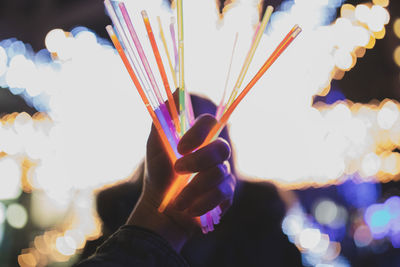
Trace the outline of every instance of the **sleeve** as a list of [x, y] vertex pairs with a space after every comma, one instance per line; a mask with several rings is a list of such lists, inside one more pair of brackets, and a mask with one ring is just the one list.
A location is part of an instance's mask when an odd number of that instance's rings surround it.
[[178, 267], [187, 267], [189, 266], [181, 255], [180, 255], [170, 246], [168, 242], [158, 235], [146, 229], [135, 226], [129, 226], [125, 225], [118, 230], [98, 248], [95, 254], [89, 258], [75, 265], [75, 267], [114, 267], [131, 266], [150, 267], [163, 266], [167, 267], [171, 266]]

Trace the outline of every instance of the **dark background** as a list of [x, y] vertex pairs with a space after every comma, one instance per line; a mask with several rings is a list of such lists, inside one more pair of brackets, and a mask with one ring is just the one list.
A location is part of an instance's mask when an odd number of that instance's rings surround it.
[[[61, 28], [68, 31], [77, 26], [81, 25], [87, 27], [103, 37], [107, 38], [104, 27], [111, 23], [104, 10], [103, 1], [99, 0], [0, 0], [0, 40], [14, 37], [26, 43], [31, 44], [34, 51], [39, 51], [45, 47], [44, 40], [47, 33], [54, 28]], [[375, 47], [366, 51], [364, 58], [357, 58], [357, 63], [353, 69], [345, 74], [341, 80], [333, 81], [332, 88], [341, 91], [347, 99], [356, 102], [367, 103], [375, 99], [380, 100], [388, 98], [400, 101], [400, 67], [395, 64], [393, 58], [393, 50], [400, 45], [400, 39], [395, 36], [392, 25], [396, 18], [400, 18], [400, 0], [391, 0], [388, 8], [391, 18], [390, 23], [386, 27], [386, 34], [384, 38], [377, 41]], [[398, 249], [390, 250], [383, 254], [363, 254], [355, 249], [354, 244], [347, 246], [345, 254], [352, 262], [352, 266], [395, 266], [384, 262], [392, 258], [392, 262], [399, 262], [399, 256]], [[8, 90], [0, 89], [0, 114], [25, 111], [31, 114], [36, 111], [27, 105], [21, 97], [11, 94]], [[302, 203], [308, 209], [317, 197], [329, 195], [337, 199], [341, 198], [336, 193], [339, 187], [332, 186], [324, 188], [296, 191]], [[400, 195], [398, 181], [381, 185], [382, 195], [390, 191], [397, 190], [395, 194]], [[280, 0], [272, 0], [265, 3], [274, 5], [276, 10], [279, 6]], [[370, 1], [345, 1], [354, 5]], [[22, 244], [26, 248], [29, 244]], [[12, 236], [11, 231], [7, 235]]]

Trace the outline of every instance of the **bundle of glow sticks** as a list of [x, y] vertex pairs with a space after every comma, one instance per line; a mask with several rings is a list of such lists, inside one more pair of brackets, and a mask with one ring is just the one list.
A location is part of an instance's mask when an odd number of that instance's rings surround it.
[[[176, 74], [177, 68], [179, 73], [179, 104], [178, 102], [179, 114], [176, 108], [164, 66], [146, 10], [141, 13], [147, 34], [168, 99], [169, 111], [164, 101], [148, 60], [127, 10], [123, 2], [105, 0], [104, 4], [113, 23], [114, 27], [108, 25], [106, 29], [146, 107], [172, 164], [181, 156], [177, 150], [177, 145], [181, 136], [190, 128], [195, 120], [189, 94], [185, 89], [184, 70], [183, 2], [182, 0], [177, 0], [177, 14], [178, 46], [175, 40], [175, 25], [171, 18], [170, 31], [174, 49], [175, 66], [173, 66], [168, 49], [165, 35], [159, 17], [157, 18], [161, 37], [168, 63], [174, 82], [174, 86], [177, 87], [178, 81]], [[222, 99], [218, 107], [216, 116], [218, 121], [200, 147], [204, 146], [215, 140], [227, 123], [232, 113], [249, 91], [301, 31], [302, 29], [296, 24], [267, 59], [264, 64], [251, 80], [238, 95], [239, 91], [263, 33], [266, 27], [273, 10], [272, 6], [268, 6], [262, 20], [258, 25], [255, 31], [251, 46], [231, 94], [227, 102], [225, 102], [226, 86], [225, 87]], [[195, 175], [180, 175], [176, 174], [173, 182], [163, 199], [158, 211], [163, 212], [167, 206], [181, 191]], [[214, 230], [214, 225], [219, 224], [221, 213], [221, 208], [217, 207], [196, 219], [204, 233]], [[234, 53], [238, 35], [236, 34], [232, 57]], [[229, 79], [230, 67], [229, 68], [227, 80]]]

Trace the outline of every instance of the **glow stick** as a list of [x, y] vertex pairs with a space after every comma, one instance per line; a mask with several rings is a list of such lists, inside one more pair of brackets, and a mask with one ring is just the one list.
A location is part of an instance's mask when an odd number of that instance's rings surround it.
[[176, 108], [174, 99], [172, 95], [166, 74], [160, 54], [157, 45], [149, 19], [146, 11], [142, 11], [142, 16], [151, 45], [159, 70], [165, 89], [168, 98], [170, 110], [176, 129], [176, 131], [180, 132], [180, 127], [179, 123], [178, 114]]
[[183, 7], [182, 0], [177, 0], [177, 13], [178, 35], [178, 45], [179, 67], [179, 109], [180, 115], [181, 131], [181, 135], [183, 135], [186, 129], [186, 125], [185, 96], [185, 92], [184, 69], [184, 47], [183, 24]]
[[[245, 88], [228, 108], [221, 118], [214, 127], [210, 131], [202, 145], [197, 149], [199, 149], [210, 143], [216, 139], [219, 135], [222, 130], [225, 126], [232, 113], [238, 105], [243, 99], [254, 85], [258, 81], [281, 54], [298, 35], [301, 31], [301, 28], [296, 24], [291, 30], [285, 37], [269, 57], [264, 64], [256, 74]], [[176, 179], [172, 184], [161, 204], [158, 210], [164, 210], [173, 196], [175, 196], [180, 192], [173, 192], [185, 186], [181, 184], [187, 183], [187, 181], [179, 180]]]
[[[194, 124], [195, 118], [192, 104], [190, 96], [187, 90], [185, 90], [185, 102], [187, 114], [188, 125], [187, 123], [188, 128], [189, 128]], [[187, 128], [186, 130], [188, 130]]]
[[134, 28], [127, 10], [124, 3], [120, 2], [118, 5], [124, 20], [126, 24], [132, 39], [136, 48], [138, 52], [143, 65], [149, 78], [154, 91], [160, 104], [164, 102], [159, 89], [156, 82], [149, 63], [147, 59], [144, 51], [142, 47], [139, 39]]
[[[131, 63], [128, 59], [116, 35], [111, 26], [106, 27], [106, 28], [114, 45], [116, 48], [141, 97], [152, 119], [158, 133], [165, 148], [170, 159], [174, 163], [177, 158], [181, 156], [176, 150], [177, 144], [177, 140], [175, 144], [175, 137], [177, 137], [172, 134], [177, 132], [171, 131], [167, 125], [167, 123], [164, 118], [166, 114], [159, 109], [164, 107], [166, 111], [165, 105], [156, 107], [156, 102], [151, 104], [143, 90], [139, 81], [132, 68]], [[121, 25], [112, 6], [109, 1], [109, 6], [113, 13], [116, 20], [116, 25]], [[185, 177], [179, 176], [174, 179], [189, 181], [190, 176], [188, 175]], [[209, 230], [205, 230], [205, 226], [201, 224], [201, 218], [196, 218], [202, 229], [205, 233]], [[173, 190], [179, 192], [184, 188], [180, 188], [177, 190]], [[149, 95], [152, 95], [153, 91], [149, 90]], [[127, 25], [131, 24], [129, 19]], [[123, 34], [125, 33], [122, 29], [121, 32]], [[211, 229], [210, 227], [207, 228]]]
[[174, 143], [177, 144], [179, 140], [176, 130], [168, 111], [163, 100], [159, 89], [156, 82], [150, 66], [147, 59], [138, 37], [135, 31], [128, 13], [126, 8], [123, 2], [120, 2], [118, 5], [122, 14], [124, 20], [126, 24], [132, 39], [139, 54], [139, 56], [145, 69], [158, 101], [161, 112], [164, 117], [167, 124], [170, 130], [171, 134], [173, 134], [174, 139]]
[[252, 47], [255, 41], [257, 36], [260, 29], [261, 24], [259, 21], [254, 32], [254, 33], [252, 40], [251, 45]]
[[238, 39], [238, 32], [236, 32], [234, 43], [230, 60], [228, 71], [224, 88], [223, 94], [220, 102], [217, 108], [216, 115], [217, 121], [222, 115], [222, 113], [225, 108], [224, 102], [227, 88], [228, 83], [231, 71], [232, 64], [235, 51]]
[[170, 32], [173, 44], [173, 48], [175, 61], [175, 70], [176, 72], [178, 67], [179, 61], [178, 51], [177, 47], [176, 42], [175, 30], [174, 23], [174, 19], [175, 18], [171, 17], [170, 30]]
[[[116, 31], [121, 40], [124, 45], [126, 50], [127, 50], [129, 59], [135, 70], [138, 76], [139, 82], [140, 80], [141, 85], [147, 85], [143, 87], [148, 88], [150, 86], [143, 69], [142, 69], [134, 49], [129, 41], [124, 29], [123, 25], [120, 21], [112, 3], [108, 0], [104, 0], [104, 4], [111, 19], [113, 23], [116, 28]], [[157, 101], [153, 93], [148, 96], [153, 107], [156, 105]]]
[[248, 84], [234, 101], [228, 108], [221, 118], [213, 128], [205, 140], [203, 146], [216, 139], [223, 128], [226, 124], [229, 118], [234, 110], [247, 94], [250, 90], [282, 53], [298, 35], [301, 31], [301, 28], [296, 24], [291, 30], [285, 37], [273, 52], [260, 69]]
[[160, 33], [160, 34], [164, 48], [165, 52], [166, 53], [169, 65], [173, 79], [175, 88], [176, 89], [178, 85], [177, 84], [177, 80], [176, 73], [172, 64], [172, 63], [169, 52], [166, 40], [161, 22], [160, 18], [161, 17], [157, 16], [157, 20], [159, 25]]
[[176, 156], [176, 152], [171, 145], [168, 140], [168, 138], [162, 127], [160, 122], [147, 97], [143, 90], [143, 89], [128, 60], [119, 41], [116, 36], [115, 33], [109, 24], [106, 29], [110, 37], [122, 60], [140, 96], [148, 111], [165, 149], [168, 155], [172, 162], [175, 162], [177, 158]]
[[261, 23], [260, 28], [259, 28], [254, 41], [252, 44], [250, 49], [242, 68], [236, 83], [231, 94], [225, 107], [225, 112], [230, 105], [231, 105], [235, 98], [240, 88], [246, 74], [254, 55], [257, 48], [260, 40], [265, 29], [267, 25], [273, 10], [273, 6], [268, 6], [266, 10]]

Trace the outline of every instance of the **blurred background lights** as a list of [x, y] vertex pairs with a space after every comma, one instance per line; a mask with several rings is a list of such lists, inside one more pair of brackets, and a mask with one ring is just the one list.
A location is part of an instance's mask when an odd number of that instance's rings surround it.
[[383, 30], [384, 25], [388, 23], [389, 21], [389, 17], [390, 17], [386, 9], [382, 8], [381, 6], [375, 5], [370, 9], [370, 11], [368, 23], [368, 27], [374, 32], [379, 32]]
[[400, 46], [397, 46], [394, 51], [393, 54], [393, 58], [395, 62], [399, 67], [400, 65]]
[[20, 229], [24, 227], [25, 227], [26, 224], [28, 220], [28, 216], [26, 208], [20, 204], [16, 203], [13, 203], [8, 206], [6, 213], [6, 217], [8, 224], [14, 228]]
[[373, 0], [372, 2], [376, 5], [378, 5], [382, 7], [387, 7], [389, 4], [389, 0]]
[[46, 35], [45, 42], [46, 47], [50, 52], [55, 53], [63, 48], [63, 45], [66, 39], [66, 35], [62, 29], [53, 29]]
[[1, 76], [6, 72], [8, 59], [7, 56], [6, 52], [4, 48], [0, 46], [0, 76]]
[[0, 225], [1, 225], [5, 222], [6, 218], [6, 207], [1, 201], [0, 204]]
[[329, 262], [329, 261], [333, 261], [340, 255], [341, 251], [341, 246], [339, 242], [331, 242], [324, 256], [323, 255], [323, 259]]
[[321, 234], [320, 239], [317, 245], [312, 248], [311, 251], [313, 254], [324, 255], [326, 252], [328, 248], [330, 243], [330, 239], [328, 235], [326, 234]]
[[20, 196], [21, 190], [21, 171], [20, 167], [15, 160], [9, 157], [0, 158], [0, 199], [14, 199]]
[[383, 204], [374, 204], [370, 206], [369, 206], [365, 212], [364, 217], [366, 222], [369, 227], [374, 238], [382, 238], [388, 233], [390, 225], [391, 215], [388, 209], [387, 210]]
[[300, 233], [299, 240], [300, 245], [305, 249], [312, 249], [318, 245], [320, 241], [321, 237], [321, 234], [319, 230], [317, 229], [310, 228], [306, 228]]
[[400, 18], [396, 18], [393, 24], [393, 30], [395, 34], [399, 39], [400, 37]]
[[356, 6], [355, 11], [355, 16], [360, 22], [367, 23], [370, 19], [370, 9], [367, 5], [361, 4], [360, 4]]
[[[400, 154], [391, 150], [400, 143], [399, 102], [385, 99], [382, 103], [359, 104], [344, 100], [346, 96], [336, 97], [331, 90], [331, 80], [342, 78], [386, 32], [385, 26], [389, 21], [388, 0], [373, 0], [373, 4], [342, 5], [344, 1], [285, 1], [281, 9], [274, 13], [268, 28], [249, 71], [254, 74], [265, 58], [260, 53], [269, 53], [281, 38], [283, 29], [289, 28], [293, 22], [302, 23], [304, 32], [259, 83], [254, 95], [250, 95], [232, 119], [231, 132], [238, 154], [239, 168], [258, 178], [271, 179], [289, 188], [326, 185], [341, 182], [337, 189], [348, 205], [365, 211], [363, 223], [358, 223], [351, 234], [357, 247], [368, 246], [374, 238], [390, 235], [393, 246], [400, 243], [399, 197], [389, 198], [385, 203], [374, 206], [380, 193], [377, 185], [366, 181], [387, 181], [396, 178], [400, 171]], [[33, 244], [35, 250], [23, 251], [18, 259], [21, 266], [36, 266], [44, 256], [57, 261], [66, 261], [91, 238], [96, 238], [101, 232], [100, 220], [93, 215], [94, 203], [93, 192], [105, 185], [129, 177], [143, 157], [150, 120], [116, 53], [110, 44], [85, 27], [76, 27], [69, 32], [62, 29], [50, 30], [45, 39], [46, 48], [35, 53], [23, 42], [13, 39], [0, 42], [0, 85], [21, 96], [36, 109], [43, 112], [42, 118], [22, 112], [2, 117], [0, 127], [0, 178], [0, 199], [17, 199], [21, 193], [21, 185], [31, 190], [30, 220], [39, 228], [55, 228], [35, 237]], [[185, 35], [187, 64], [194, 67], [187, 74], [188, 91], [209, 96], [214, 102], [219, 101], [229, 58], [234, 32], [240, 31], [240, 40], [247, 40], [255, 24], [257, 11], [252, 3], [238, 0], [225, 15], [225, 22], [217, 27], [218, 14], [206, 11], [216, 7], [213, 1], [194, 2], [185, 9], [185, 16], [209, 22], [201, 26], [196, 19], [187, 22]], [[336, 239], [347, 223], [354, 223], [350, 211], [332, 199], [322, 198], [314, 201], [312, 215], [298, 210], [287, 215], [282, 222], [282, 229], [315, 266], [348, 266], [341, 256], [341, 246]], [[27, 223], [28, 213], [20, 204], [10, 204], [8, 209], [3, 209], [3, 216], [12, 227], [21, 228]], [[145, 8], [169, 22], [170, 13], [159, 7], [159, 1], [136, 1], [127, 7], [132, 10]], [[231, 77], [236, 77], [249, 43], [239, 41]], [[206, 39], [213, 38], [210, 57], [206, 57], [195, 48]], [[327, 104], [314, 102], [315, 96], [327, 96], [335, 98]], [[400, 18], [393, 22], [393, 30], [400, 39]], [[400, 45], [393, 53], [394, 61], [400, 66]], [[263, 123], [255, 123], [250, 118], [256, 109]], [[254, 147], [263, 152], [263, 157], [254, 157]], [[340, 16], [336, 21], [331, 20], [340, 6]], [[71, 225], [62, 224], [65, 217], [71, 218]], [[213, 61], [214, 67], [209, 69], [209, 58], [218, 59]], [[290, 79], [282, 79], [287, 73], [293, 73]]]
[[292, 214], [285, 217], [282, 223], [282, 228], [284, 233], [289, 236], [293, 236], [298, 234], [301, 232], [303, 225], [303, 221], [302, 217], [297, 215]]
[[18, 262], [21, 267], [33, 267], [37, 266], [37, 262], [38, 263], [34, 255], [35, 254], [29, 253], [25, 253], [18, 256]]
[[321, 200], [316, 206], [314, 211], [314, 215], [317, 221], [323, 225], [327, 225], [333, 222], [335, 219], [338, 213], [338, 209], [336, 205], [333, 201], [329, 200]]
[[378, 114], [377, 118], [379, 126], [383, 129], [387, 130], [391, 128], [397, 120], [399, 116], [399, 110], [396, 104], [391, 101], [387, 101], [382, 107], [379, 111]]
[[74, 254], [76, 249], [76, 244], [73, 238], [69, 236], [61, 236], [56, 239], [56, 247], [58, 251], [62, 254], [66, 256], [70, 256]]
[[361, 226], [357, 227], [354, 233], [354, 241], [357, 247], [365, 247], [369, 245], [372, 242], [373, 238], [371, 234], [370, 229], [365, 225], [359, 225]]
[[398, 196], [392, 196], [385, 201], [385, 205], [389, 212], [391, 216], [391, 219], [400, 219], [400, 197]]
[[373, 152], [371, 152], [364, 156], [364, 157], [361, 164], [361, 170], [363, 175], [367, 177], [375, 175], [378, 172], [381, 165], [381, 161], [378, 155], [377, 155]]

